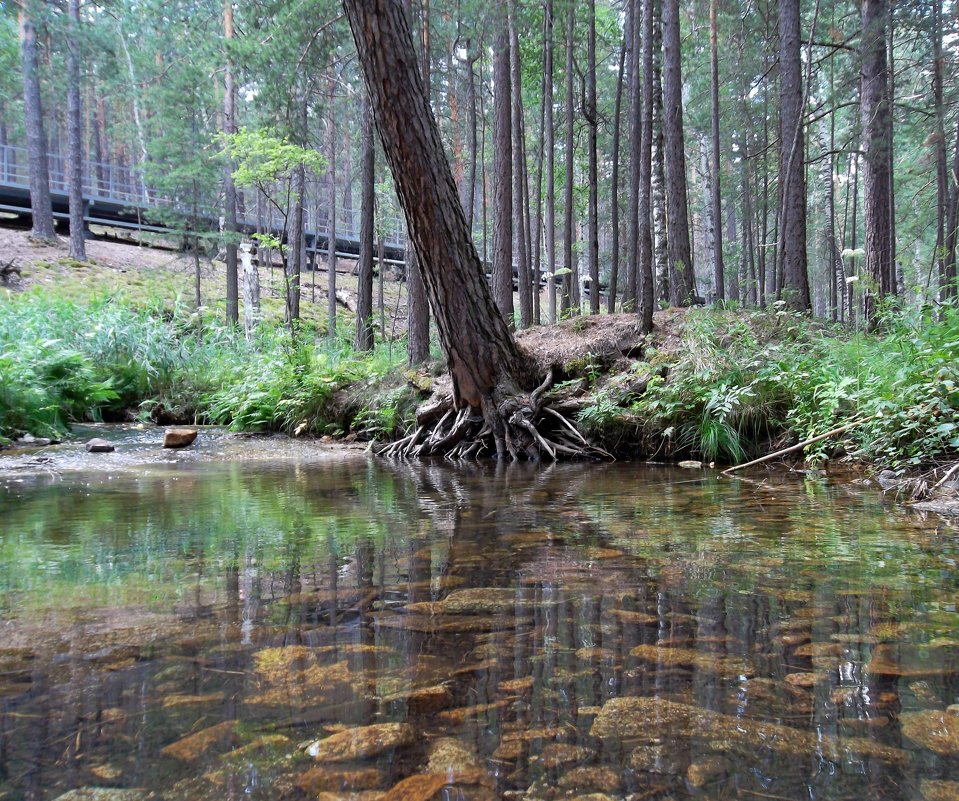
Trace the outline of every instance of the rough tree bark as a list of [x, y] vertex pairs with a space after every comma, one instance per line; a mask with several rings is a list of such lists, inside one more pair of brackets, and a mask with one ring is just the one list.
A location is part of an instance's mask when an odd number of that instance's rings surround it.
[[46, 136], [44, 129], [38, 68], [36, 30], [25, 0], [19, 7], [19, 25], [24, 93], [24, 113], [29, 163], [32, 222], [31, 237], [42, 241], [57, 242], [50, 194]]
[[607, 308], [609, 314], [615, 313], [618, 290], [620, 250], [619, 180], [620, 166], [620, 145], [622, 125], [622, 100], [628, 38], [625, 32], [620, 49], [615, 96], [611, 164], [611, 189], [610, 193], [611, 213], [611, 266]]
[[68, 0], [69, 33], [67, 66], [68, 78], [68, 158], [67, 162], [69, 199], [70, 257], [82, 261], [86, 260], [84, 236], [84, 207], [82, 189], [82, 150], [83, 128], [81, 109], [79, 36], [80, 18], [79, 0]]
[[355, 341], [355, 349], [362, 351], [372, 350], [374, 345], [373, 326], [373, 268], [374, 228], [375, 172], [375, 152], [372, 127], [372, 111], [368, 96], [364, 91], [360, 91], [361, 155], [361, 211], [359, 255], [357, 285], [357, 315]]
[[563, 267], [566, 271], [562, 277], [561, 311], [565, 314], [580, 312], [579, 303], [578, 266], [573, 253], [574, 223], [573, 197], [574, 183], [574, 123], [575, 119], [574, 66], [575, 3], [569, 3], [567, 13], [565, 82], [566, 87], [565, 118], [565, 160], [563, 246]]
[[642, 322], [642, 331], [652, 332], [655, 301], [655, 293], [653, 259], [653, 240], [651, 212], [652, 200], [652, 169], [654, 81], [653, 76], [654, 10], [652, 0], [642, 0], [642, 25], [641, 60], [643, 72], [643, 81], [640, 125], [642, 132], [639, 157], [638, 241], [639, 255], [637, 267], [637, 293], [638, 309]]
[[[238, 323], [238, 268], [237, 235], [238, 231], [237, 214], [237, 194], [233, 176], [233, 164], [228, 161], [224, 168], [224, 231], [226, 235], [226, 312], [227, 322], [234, 325]], [[236, 132], [235, 106], [236, 94], [232, 57], [229, 49], [234, 36], [234, 19], [233, 0], [224, 0], [223, 10], [225, 46], [227, 50], [225, 62], [224, 87], [224, 108], [223, 123], [224, 133], [228, 136]]]
[[667, 230], [665, 160], [665, 144], [663, 130], [662, 44], [661, 0], [650, 0], [653, 16], [653, 62], [652, 67], [653, 89], [653, 101], [652, 122], [653, 126], [652, 187], [651, 192], [653, 236], [654, 270], [656, 285], [655, 296], [658, 301], [669, 302], [670, 269], [668, 255]]
[[717, 30], [717, 0], [710, 0], [710, 40], [711, 62], [711, 107], [712, 161], [711, 165], [712, 177], [712, 215], [714, 223], [713, 248], [714, 288], [716, 300], [723, 301], [725, 297], [722, 227], [720, 157], [719, 98], [719, 80]]
[[891, 136], [891, 118], [888, 97], [888, 69], [885, 31], [887, 11], [886, 0], [862, 0], [862, 42], [861, 101], [863, 126], [864, 182], [865, 267], [873, 285], [865, 294], [866, 316], [870, 324], [875, 324], [878, 310], [877, 299], [894, 294], [896, 285], [892, 255], [892, 234], [889, 223], [891, 211], [890, 194], [892, 178], [889, 159]]
[[627, 6], [625, 28], [629, 40], [628, 73], [630, 130], [629, 139], [629, 167], [627, 177], [628, 190], [627, 211], [626, 272], [622, 306], [623, 312], [635, 312], [637, 308], [637, 283], [639, 252], [639, 202], [640, 180], [639, 172], [642, 134], [640, 56], [640, 31], [639, 0], [630, 0]]
[[[406, 280], [407, 286], [408, 362], [412, 367], [429, 361], [429, 343], [430, 327], [429, 304], [425, 287], [419, 264], [419, 256], [410, 240], [406, 252]], [[426, 99], [429, 104], [429, 52], [423, 47], [420, 66], [424, 84], [427, 90]], [[405, 0], [406, 13], [411, 14], [411, 0]], [[424, 30], [424, 40], [428, 42], [429, 34]], [[428, 25], [428, 15], [423, 24]]]
[[664, 105], [663, 124], [665, 140], [665, 160], [666, 174], [668, 257], [670, 272], [670, 302], [675, 306], [691, 305], [695, 295], [695, 277], [693, 272], [688, 215], [688, 197], [682, 107], [682, 89], [679, 10], [679, 0], [665, 0], [663, 7], [663, 23]]
[[802, 130], [804, 100], [802, 83], [800, 49], [800, 23], [799, 0], [780, 0], [779, 13], [780, 57], [780, 173], [781, 177], [778, 237], [779, 269], [786, 302], [793, 309], [804, 311], [811, 309], [807, 264], [806, 239], [805, 144]]
[[511, 89], [512, 181], [513, 232], [516, 248], [518, 269], [517, 282], [520, 305], [520, 328], [527, 328], [532, 324], [533, 312], [533, 297], [528, 256], [528, 245], [526, 233], [526, 211], [529, 205], [524, 201], [525, 173], [524, 167], [526, 159], [523, 115], [520, 50], [516, 17], [516, 0], [509, 0], [508, 6], [510, 75]]
[[587, 72], [586, 79], [586, 93], [584, 114], [588, 127], [588, 232], [587, 236], [588, 254], [588, 269], [590, 281], [590, 314], [599, 314], [600, 306], [599, 277], [598, 204], [598, 132], [599, 122], [597, 110], [596, 63], [596, 33], [595, 0], [588, 0]]
[[548, 282], [548, 323], [555, 324], [557, 320], [557, 290], [554, 274], [556, 267], [555, 226], [555, 134], [553, 104], [553, 0], [546, 0], [544, 28], [544, 63], [545, 155], [546, 161], [545, 242]]
[[513, 254], [513, 226], [511, 100], [510, 52], [507, 7], [506, 0], [501, 0], [496, 11], [498, 28], [493, 50], [493, 84], [494, 102], [493, 125], [493, 188], [494, 192], [493, 221], [492, 285], [494, 300], [508, 327], [513, 328], [514, 320], [512, 272]]
[[[491, 439], [498, 457], [549, 456], [576, 449], [560, 444], [556, 435], [549, 441], [543, 434], [543, 394], [549, 382], [540, 385], [495, 306], [457, 196], [456, 187], [417, 65], [408, 21], [398, 0], [343, 0], [367, 85], [371, 94], [377, 128], [396, 186], [411, 237], [421, 259], [422, 271], [452, 379], [452, 404], [438, 403], [420, 410], [416, 432], [390, 448], [390, 453], [442, 454], [465, 457], [479, 452]], [[425, 430], [432, 432], [421, 442]]]

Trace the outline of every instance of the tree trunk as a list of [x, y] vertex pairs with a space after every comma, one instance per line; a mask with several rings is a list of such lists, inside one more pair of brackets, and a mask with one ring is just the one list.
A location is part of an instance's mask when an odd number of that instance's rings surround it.
[[712, 139], [712, 185], [711, 190], [712, 216], [714, 221], [713, 258], [715, 300], [720, 301], [725, 300], [722, 225], [720, 155], [718, 53], [717, 34], [717, 0], [710, 0], [710, 39], [711, 61], [711, 117]]
[[333, 105], [333, 84], [331, 78], [330, 93], [330, 104], [328, 124], [328, 167], [331, 188], [330, 197], [330, 206], [331, 222], [329, 230], [327, 262], [328, 266], [327, 281], [327, 331], [329, 339], [334, 339], [336, 335], [337, 312], [336, 297], [336, 257], [337, 235], [337, 200], [336, 196], [337, 182], [337, 153], [338, 145], [337, 138], [336, 111]]
[[562, 277], [561, 312], [577, 314], [581, 311], [579, 307], [578, 265], [573, 254], [574, 222], [573, 198], [574, 194], [574, 137], [575, 103], [573, 71], [574, 65], [575, 3], [568, 3], [567, 18], [565, 79], [566, 85], [565, 167], [564, 196], [564, 217], [563, 232], [564, 240], [563, 267], [566, 271]]
[[642, 20], [641, 57], [643, 73], [643, 85], [640, 126], [642, 133], [639, 157], [638, 240], [639, 254], [637, 268], [637, 293], [638, 309], [642, 322], [642, 331], [652, 332], [654, 311], [656, 300], [653, 260], [653, 237], [651, 212], [652, 202], [652, 179], [653, 119], [654, 93], [653, 60], [655, 13], [652, 0], [642, 0]]
[[357, 315], [355, 341], [355, 348], [359, 351], [371, 351], [374, 345], [373, 326], [373, 250], [375, 246], [374, 235], [375, 167], [375, 152], [372, 128], [372, 111], [368, 96], [364, 91], [360, 91], [361, 153], [361, 216], [359, 240], [359, 253], [357, 287]]
[[497, 11], [497, 21], [498, 29], [493, 50], [493, 88], [494, 98], [493, 131], [494, 214], [493, 221], [492, 285], [494, 301], [508, 327], [512, 328], [514, 324], [512, 265], [513, 261], [513, 226], [511, 104], [510, 50], [506, 0], [499, 0]]
[[86, 260], [84, 236], [84, 208], [82, 178], [82, 152], [83, 126], [81, 109], [79, 35], [80, 19], [79, 0], [68, 0], [69, 31], [67, 64], [68, 82], [68, 173], [70, 240], [70, 257], [82, 261]]
[[954, 158], [952, 171], [954, 185], [949, 196], [946, 218], [945, 249], [944, 267], [942, 287], [945, 298], [955, 298], [959, 292], [957, 284], [957, 271], [956, 267], [957, 241], [959, 237], [959, 181], [959, 137], [959, 122], [957, 122], [957, 129]]
[[548, 290], [547, 294], [549, 323], [554, 325], [557, 321], [557, 287], [554, 276], [556, 268], [555, 225], [555, 135], [553, 104], [553, 0], [546, 0], [544, 32], [544, 71], [545, 145], [546, 172], [545, 229], [545, 243], [547, 267]]
[[587, 235], [588, 267], [590, 282], [590, 314], [599, 314], [600, 306], [599, 271], [598, 210], [598, 126], [596, 74], [596, 35], [595, 0], [588, 0], [587, 72], [586, 77], [586, 106], [584, 113], [588, 127], [588, 231]]
[[[713, 202], [713, 184], [714, 178], [711, 167], [711, 153], [710, 144], [705, 133], [700, 133], [700, 171], [702, 176], [704, 195], [703, 202], [702, 229], [703, 233], [701, 246], [702, 250], [703, 261], [713, 262], [712, 277], [715, 283], [715, 241], [720, 226], [714, 216]], [[712, 300], [720, 300], [717, 288], [714, 282], [712, 293]]]
[[[238, 252], [237, 194], [233, 176], [233, 164], [229, 161], [224, 167], [224, 229], [226, 237], [226, 316], [228, 324], [236, 325], [239, 319], [238, 274]], [[233, 0], [224, 0], [223, 10], [225, 47], [227, 48], [224, 82], [224, 113], [223, 125], [225, 134], [230, 135], [236, 132], [236, 122], [235, 113], [236, 93], [233, 69], [233, 62], [230, 50], [234, 36], [234, 23]]]
[[653, 128], [653, 165], [651, 186], [654, 268], [656, 287], [655, 296], [658, 301], [669, 302], [670, 270], [668, 254], [666, 201], [665, 154], [665, 146], [663, 130], [663, 119], [662, 56], [662, 35], [661, 0], [650, 0], [653, 15], [652, 66], [653, 88], [653, 110], [652, 114]]
[[19, 29], [23, 76], [25, 129], [28, 148], [32, 226], [31, 237], [48, 242], [57, 242], [52, 210], [49, 182], [49, 173], [46, 136], [44, 130], [37, 57], [36, 31], [25, 1], [19, 7]]
[[626, 31], [629, 42], [628, 65], [629, 111], [630, 124], [627, 214], [626, 271], [622, 308], [624, 312], [637, 312], [637, 284], [639, 253], [639, 224], [640, 160], [642, 141], [640, 50], [639, 46], [641, 24], [638, 0], [629, 0], [626, 10]]
[[628, 34], [624, 33], [624, 37], [620, 48], [615, 97], [611, 165], [611, 183], [610, 200], [611, 222], [611, 265], [607, 309], [610, 314], [615, 313], [619, 279], [620, 241], [620, 209], [619, 194], [620, 148], [622, 121], [622, 98], [625, 76], [626, 55], [628, 48]]
[[890, 202], [890, 185], [892, 178], [889, 161], [889, 152], [891, 136], [891, 118], [888, 100], [888, 69], [886, 47], [886, 0], [862, 0], [862, 94], [861, 98], [863, 129], [864, 178], [865, 267], [872, 286], [865, 292], [866, 316], [871, 326], [877, 322], [877, 300], [895, 293], [895, 280], [892, 258], [892, 240], [889, 222], [891, 213]]
[[778, 237], [779, 268], [784, 299], [790, 308], [805, 311], [811, 308], [808, 276], [806, 246], [806, 226], [805, 147], [802, 129], [804, 100], [801, 73], [799, 0], [780, 0], [779, 13], [780, 59], [780, 173], [781, 177]]
[[946, 299], [948, 290], [945, 278], [946, 226], [946, 219], [950, 188], [948, 176], [944, 114], [942, 36], [942, 0], [933, 0], [932, 7], [933, 40], [932, 67], [932, 80], [935, 122], [935, 142], [937, 191], [936, 222], [936, 240], [934, 256], [937, 268], [940, 301]]
[[293, 204], [287, 227], [287, 255], [285, 271], [286, 295], [286, 321], [293, 329], [293, 321], [298, 320], [300, 315], [300, 285], [303, 254], [302, 249], [304, 218], [303, 196], [305, 185], [305, 168], [301, 165], [295, 169], [293, 177]]
[[[408, 21], [397, 0], [345, 0], [345, 6], [372, 101], [377, 127], [394, 178], [411, 237], [421, 258], [422, 273], [437, 320], [441, 341], [452, 378], [455, 405], [480, 411], [493, 431], [502, 430], [504, 421], [496, 408], [496, 395], [503, 384], [511, 385], [524, 374], [519, 351], [505, 321], [494, 304], [466, 222], [421, 75], [418, 70]], [[506, 446], [501, 435], [497, 439], [498, 452], [504, 455]]]
[[474, 68], [475, 57], [469, 56], [470, 44], [467, 39], [466, 48], [468, 57], [467, 86], [466, 98], [468, 113], [468, 131], [469, 171], [465, 189], [462, 198], [468, 227], [472, 230], [475, 213], [477, 146], [476, 96]]
[[516, 18], [516, 0], [508, 0], [509, 52], [512, 91], [511, 106], [512, 156], [512, 171], [513, 189], [512, 193], [513, 231], [515, 241], [518, 266], [517, 281], [520, 306], [520, 328], [527, 328], [532, 324], [533, 312], [533, 303], [527, 244], [524, 192], [525, 139], [524, 135], [520, 52]]
[[[406, 257], [407, 311], [408, 334], [407, 339], [409, 365], [414, 366], [427, 362], [430, 357], [429, 345], [430, 325], [430, 311], [427, 293], [419, 263], [419, 256], [411, 239], [407, 244]], [[424, 85], [426, 102], [430, 104], [429, 53], [420, 49], [420, 67]], [[411, 0], [405, 0], [406, 13], [412, 17]], [[428, 34], [424, 32], [424, 36], [428, 39]]]
[[679, 0], [665, 0], [663, 7], [664, 67], [664, 108], [663, 123], [665, 139], [665, 155], [667, 207], [668, 255], [670, 270], [670, 301], [675, 306], [686, 306], [692, 303], [696, 290], [691, 253], [688, 213], [688, 199], [683, 121], [679, 7]]

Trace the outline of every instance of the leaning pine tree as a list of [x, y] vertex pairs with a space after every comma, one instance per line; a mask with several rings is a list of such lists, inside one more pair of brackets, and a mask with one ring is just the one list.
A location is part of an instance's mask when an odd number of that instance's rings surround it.
[[440, 398], [418, 410], [416, 431], [383, 451], [385, 455], [413, 456], [442, 455], [464, 459], [494, 450], [498, 458], [553, 458], [586, 453], [590, 447], [570, 423], [543, 402], [553, 375], [543, 380], [529, 358], [523, 354], [493, 302], [470, 232], [426, 93], [407, 18], [400, 0], [343, 0], [373, 106], [375, 122], [394, 180], [420, 266], [452, 379], [452, 397]]

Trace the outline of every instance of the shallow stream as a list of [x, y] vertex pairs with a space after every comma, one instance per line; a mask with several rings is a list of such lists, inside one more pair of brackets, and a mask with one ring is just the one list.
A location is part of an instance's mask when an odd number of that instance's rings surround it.
[[357, 454], [342, 458], [233, 461], [229, 454], [216, 461], [164, 460], [141, 467], [0, 478], [0, 799], [53, 800], [75, 787], [132, 789], [67, 797], [99, 801], [277, 799], [448, 799], [623, 799], [959, 799], [959, 716], [946, 708], [959, 701], [959, 614], [956, 609], [959, 532], [953, 523], [896, 509], [873, 490], [798, 472], [736, 481], [705, 472], [632, 464], [468, 466], [381, 463]]

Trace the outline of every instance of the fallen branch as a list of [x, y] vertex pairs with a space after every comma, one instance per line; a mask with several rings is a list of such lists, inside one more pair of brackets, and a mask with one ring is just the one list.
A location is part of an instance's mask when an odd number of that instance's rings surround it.
[[781, 457], [790, 453], [801, 450], [810, 445], [831, 437], [836, 436], [876, 418], [874, 416], [854, 421], [825, 433], [805, 440], [794, 445], [743, 464], [733, 466], [721, 472], [724, 475]]
[[955, 463], [935, 485], [925, 494], [930, 494], [941, 487], [954, 475], [959, 471], [959, 462]]

